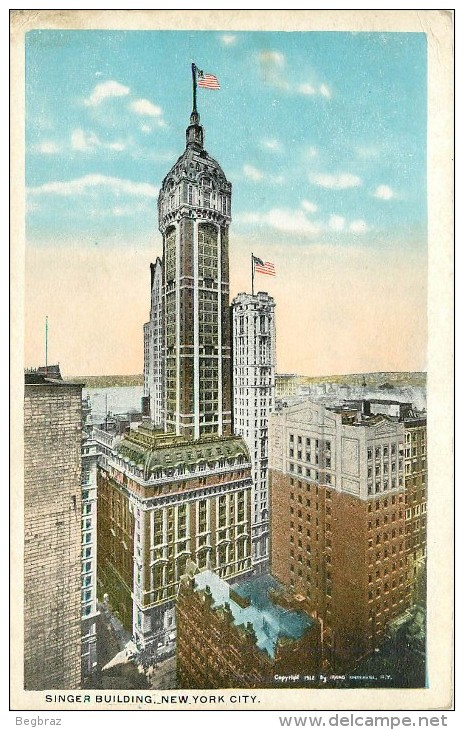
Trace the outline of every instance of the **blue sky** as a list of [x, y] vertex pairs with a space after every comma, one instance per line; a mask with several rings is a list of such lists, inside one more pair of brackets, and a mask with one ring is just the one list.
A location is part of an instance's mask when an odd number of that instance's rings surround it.
[[184, 134], [191, 107], [191, 62], [219, 77], [221, 91], [198, 91], [198, 105], [206, 136], [206, 147], [220, 162], [233, 187], [233, 227], [238, 234], [276, 240], [285, 235], [304, 244], [329, 240], [344, 245], [426, 245], [426, 42], [423, 34], [315, 32], [271, 33], [57, 31], [30, 31], [26, 46], [26, 120], [28, 211], [28, 242], [64, 244], [79, 234], [83, 245], [151, 239], [156, 229], [156, 195], [161, 181], [184, 147]]
[[[426, 369], [427, 331], [427, 222], [426, 189], [427, 76], [426, 35], [418, 33], [285, 32], [62, 31], [36, 30], [26, 35], [26, 365], [35, 365], [43, 361], [43, 322], [49, 317], [49, 354], [68, 374], [135, 373], [143, 370], [142, 326], [149, 312], [149, 263], [162, 253], [157, 217], [157, 195], [161, 181], [183, 151], [192, 102], [191, 62], [220, 79], [220, 91], [198, 89], [198, 104], [208, 152], [218, 160], [233, 186], [230, 243], [231, 296], [250, 289], [250, 252], [275, 263], [277, 277], [257, 277], [256, 288], [265, 287], [277, 300], [277, 369], [315, 375], [380, 370]], [[73, 306], [72, 331], [68, 311], [69, 301]]]

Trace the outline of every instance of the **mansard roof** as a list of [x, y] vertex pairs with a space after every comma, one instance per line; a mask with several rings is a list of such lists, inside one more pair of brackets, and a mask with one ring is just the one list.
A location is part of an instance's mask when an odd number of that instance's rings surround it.
[[237, 436], [223, 437], [205, 437], [200, 440], [192, 440], [172, 434], [167, 434], [149, 425], [145, 425], [129, 433], [120, 443], [117, 448], [119, 457], [133, 463], [139, 468], [143, 469], [147, 478], [154, 472], [182, 466], [195, 468], [199, 463], [214, 464], [224, 459], [230, 463], [241, 457], [244, 463], [249, 463], [250, 458], [247, 447], [242, 438]]

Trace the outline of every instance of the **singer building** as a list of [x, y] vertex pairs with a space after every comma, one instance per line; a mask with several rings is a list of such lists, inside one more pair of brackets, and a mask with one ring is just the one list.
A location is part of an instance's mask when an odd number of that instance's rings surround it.
[[232, 436], [231, 333], [229, 294], [228, 234], [231, 210], [231, 186], [218, 163], [203, 149], [204, 134], [195, 104], [186, 133], [186, 148], [163, 181], [158, 202], [159, 228], [163, 238], [163, 258], [152, 271], [152, 301], [150, 322], [145, 325], [145, 377], [144, 394], [151, 406], [151, 422], [128, 434], [112, 452], [103, 455], [99, 469], [98, 564], [99, 589], [134, 636], [137, 646], [158, 656], [172, 653], [175, 646], [174, 603], [181, 577], [192, 562], [201, 569], [212, 569], [227, 581], [242, 579], [251, 573], [251, 461], [247, 445], [240, 436]]

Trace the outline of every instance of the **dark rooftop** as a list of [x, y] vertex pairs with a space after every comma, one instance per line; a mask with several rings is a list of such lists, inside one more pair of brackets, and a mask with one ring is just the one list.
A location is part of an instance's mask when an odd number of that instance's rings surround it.
[[46, 377], [42, 374], [36, 371], [26, 371], [24, 375], [25, 375], [25, 385], [41, 385], [59, 387], [78, 387], [82, 388], [84, 384], [80, 383], [71, 381], [64, 381], [64, 380], [52, 377]]

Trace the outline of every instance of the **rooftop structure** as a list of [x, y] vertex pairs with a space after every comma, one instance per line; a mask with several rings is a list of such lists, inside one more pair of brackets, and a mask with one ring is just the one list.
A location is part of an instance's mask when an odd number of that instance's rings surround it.
[[195, 575], [195, 590], [210, 590], [213, 600], [212, 609], [227, 604], [232, 613], [235, 624], [253, 628], [256, 635], [256, 646], [266, 652], [271, 658], [275, 657], [277, 643], [280, 638], [300, 639], [303, 635], [315, 622], [306, 613], [285, 608], [272, 602], [269, 591], [278, 587], [277, 581], [270, 575], [258, 576], [238, 585], [233, 588], [216, 574], [211, 571], [204, 571]]
[[233, 464], [238, 458], [248, 462], [248, 449], [241, 438], [232, 436], [219, 438], [207, 437], [197, 441], [186, 437], [165, 433], [148, 423], [144, 423], [119, 444], [115, 455], [119, 460], [123, 460], [131, 467], [131, 471], [134, 476], [138, 475], [147, 483], [161, 478], [163, 474], [167, 476], [180, 475], [208, 470], [219, 463], [228, 461]]
[[321, 641], [322, 627], [319, 621], [296, 607], [305, 604], [292, 594], [283, 592], [280, 585], [270, 576], [261, 575], [231, 588], [212, 571], [206, 570], [193, 576], [185, 575], [180, 582], [176, 611], [178, 636], [177, 641], [177, 659], [178, 685], [185, 688], [262, 687], [279, 686], [278, 677], [292, 675], [294, 682], [291, 686], [307, 686], [308, 675], [314, 676], [321, 669]]

